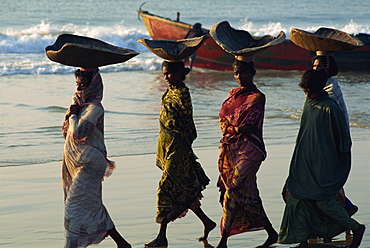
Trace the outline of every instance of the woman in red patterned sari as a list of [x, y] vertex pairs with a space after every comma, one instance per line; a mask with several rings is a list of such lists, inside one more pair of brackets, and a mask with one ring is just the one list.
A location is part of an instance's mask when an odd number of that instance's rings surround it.
[[266, 157], [266, 153], [262, 136], [262, 130], [264, 114], [265, 99], [265, 95], [259, 91], [253, 82], [253, 78], [255, 74], [254, 63], [235, 60], [233, 65], [234, 77], [240, 86], [229, 91], [227, 99], [223, 103], [219, 115], [220, 125], [223, 135], [221, 140], [220, 151], [218, 166], [220, 174], [219, 179], [217, 184], [221, 191], [220, 202], [223, 208], [223, 215], [221, 221], [221, 234], [222, 236], [217, 248], [222, 248], [227, 247], [227, 240], [229, 236], [244, 232], [266, 229], [268, 237], [264, 244], [258, 247], [268, 247], [276, 242], [278, 235], [272, 226], [264, 210], [257, 186], [257, 181], [256, 174], [262, 162]]

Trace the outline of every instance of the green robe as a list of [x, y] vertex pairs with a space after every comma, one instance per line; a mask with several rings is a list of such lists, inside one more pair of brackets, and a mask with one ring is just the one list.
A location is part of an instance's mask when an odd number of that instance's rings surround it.
[[328, 242], [334, 237], [344, 231], [349, 229], [354, 230], [358, 228], [359, 224], [354, 220], [349, 217], [347, 211], [336, 202], [336, 195], [346, 182], [350, 171], [351, 161], [351, 140], [346, 120], [343, 113], [335, 102], [326, 95], [322, 97], [314, 99], [307, 99], [304, 106], [301, 121], [300, 128], [290, 166], [289, 175], [286, 182], [287, 188], [291, 194], [287, 200], [281, 225], [278, 242], [284, 244], [305, 242], [307, 239], [320, 237], [324, 238], [324, 242]]
[[185, 211], [189, 208], [191, 204], [201, 197], [201, 192], [210, 181], [204, 172], [200, 164], [196, 161], [196, 157], [192, 150], [191, 145], [197, 136], [192, 114], [192, 105], [189, 90], [184, 84], [176, 90], [169, 87], [162, 97], [162, 105], [159, 118], [160, 124], [160, 132], [158, 138], [158, 142], [156, 160], [156, 165], [163, 171], [159, 184], [157, 195], [157, 210], [156, 223], [167, 223], [176, 219]]
[[295, 147], [290, 166], [289, 175], [287, 182], [287, 187], [290, 193], [295, 197], [300, 199], [323, 200], [329, 199], [334, 195], [343, 187], [349, 175], [351, 164], [351, 139], [347, 123], [343, 113], [335, 102], [326, 95], [312, 100], [307, 98], [303, 110], [300, 127]]

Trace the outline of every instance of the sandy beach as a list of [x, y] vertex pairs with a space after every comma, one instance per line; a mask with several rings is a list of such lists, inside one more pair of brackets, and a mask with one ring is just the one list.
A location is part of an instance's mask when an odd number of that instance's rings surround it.
[[[63, 194], [61, 186], [61, 162], [53, 162], [47, 164], [13, 167], [2, 167], [0, 186], [2, 190], [2, 199], [0, 215], [0, 247], [26, 247], [30, 248], [51, 247], [63, 247], [64, 241], [63, 218]], [[155, 222], [155, 201], [157, 185], [161, 172], [154, 166], [155, 154], [146, 155], [117, 157], [111, 158], [117, 162], [117, 168], [113, 175], [103, 182], [103, 196], [104, 202], [119, 232], [135, 247], [143, 247], [143, 244], [154, 238], [158, 230], [158, 226]], [[281, 219], [284, 207], [280, 194], [287, 173], [293, 145], [267, 146], [268, 158], [262, 165], [258, 175], [258, 184], [266, 211], [276, 229], [279, 229]], [[358, 141], [353, 144], [353, 167], [348, 181], [345, 187], [347, 196], [361, 209], [353, 218], [369, 227], [370, 223], [370, 202], [369, 195], [370, 183], [369, 176], [370, 168], [369, 141]], [[205, 197], [202, 203], [202, 207], [207, 214], [218, 223], [221, 215], [221, 208], [218, 202], [219, 193], [215, 185], [218, 174], [217, 169], [218, 149], [197, 149], [195, 151], [212, 182], [204, 192]], [[168, 232], [169, 247], [204, 247], [204, 243], [200, 243], [195, 239], [203, 233], [201, 223], [190, 211], [187, 216], [170, 224]], [[230, 238], [229, 247], [253, 247], [262, 243], [266, 237], [264, 230], [234, 236]], [[208, 241], [210, 245], [216, 246], [219, 239], [219, 226], [211, 233]], [[370, 247], [370, 234], [367, 230], [361, 247]], [[98, 247], [116, 247], [111, 239], [107, 238]], [[285, 245], [276, 245], [276, 247], [290, 247]]]

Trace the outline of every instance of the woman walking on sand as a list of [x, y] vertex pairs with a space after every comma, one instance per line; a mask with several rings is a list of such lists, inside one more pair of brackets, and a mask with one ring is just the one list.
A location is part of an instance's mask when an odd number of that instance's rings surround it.
[[107, 154], [104, 139], [104, 110], [101, 103], [103, 92], [103, 87], [102, 80], [97, 68], [91, 68], [87, 69], [81, 68], [75, 72], [77, 89], [72, 98], [72, 104], [67, 111], [63, 128], [63, 133], [65, 140], [62, 170], [62, 179], [65, 198], [65, 212], [64, 221], [66, 241], [65, 248], [69, 248], [86, 247], [92, 244], [99, 244], [108, 234], [116, 243], [118, 248], [131, 248], [131, 246], [117, 231], [102, 201], [102, 182], [104, 177], [110, 175], [114, 168], [114, 162], [107, 159]]
[[223, 103], [219, 114], [219, 118], [222, 135], [218, 165], [219, 173], [219, 179], [217, 184], [220, 189], [220, 200], [223, 210], [221, 222], [221, 238], [217, 248], [227, 248], [228, 237], [240, 233], [264, 229], [269, 236], [264, 243], [257, 247], [266, 248], [277, 242], [278, 235], [271, 223], [264, 210], [257, 186], [257, 173], [261, 164], [267, 156], [263, 139], [263, 123], [265, 107], [265, 96], [256, 86], [253, 81], [256, 71], [254, 67], [254, 55], [274, 45], [281, 43], [285, 38], [285, 33], [281, 31], [277, 37], [267, 35], [260, 39], [256, 39], [247, 31], [234, 29], [226, 20], [213, 26], [210, 31], [211, 36], [224, 50], [235, 57], [233, 65], [234, 79], [241, 86], [230, 90], [226, 99]]
[[251, 56], [250, 62], [239, 61], [236, 58], [233, 64], [234, 78], [240, 86], [229, 91], [227, 99], [223, 103], [219, 115], [220, 125], [223, 135], [221, 141], [218, 165], [220, 176], [217, 184], [221, 191], [220, 202], [223, 208], [223, 213], [221, 221], [221, 234], [222, 236], [217, 248], [223, 248], [227, 247], [227, 241], [230, 236], [244, 232], [265, 229], [267, 231], [268, 237], [264, 244], [257, 247], [268, 247], [277, 242], [278, 235], [269, 220], [264, 210], [257, 186], [257, 179], [256, 175], [262, 162], [266, 157], [266, 153], [262, 135], [262, 131], [265, 103], [265, 96], [256, 86], [253, 82], [253, 78], [255, 74], [254, 63]]
[[356, 248], [360, 246], [366, 228], [350, 217], [347, 211], [336, 201], [338, 193], [346, 182], [350, 172], [351, 164], [351, 150], [352, 142], [344, 113], [340, 108], [328, 95], [324, 89], [327, 78], [327, 72], [323, 69], [316, 70], [310, 69], [304, 73], [299, 84], [307, 97], [304, 105], [297, 139], [290, 165], [288, 178], [286, 180], [286, 186], [290, 193], [287, 199], [279, 235], [279, 243], [286, 244], [298, 243], [301, 248], [309, 247], [307, 240], [313, 238], [323, 238], [325, 243], [330, 242], [332, 238], [347, 230], [353, 230], [353, 239], [350, 248]]
[[200, 206], [201, 193], [209, 183], [209, 179], [204, 172], [201, 166], [196, 160], [197, 158], [193, 152], [191, 147], [193, 142], [197, 136], [193, 118], [192, 104], [189, 90], [184, 83], [185, 77], [189, 72], [189, 68], [186, 69], [183, 62], [174, 62], [164, 61], [162, 65], [162, 70], [164, 78], [168, 83], [168, 87], [163, 96], [161, 101], [162, 105], [159, 118], [160, 126], [156, 159], [156, 164], [162, 171], [162, 176], [159, 183], [157, 198], [157, 211], [156, 222], [160, 224], [160, 229], [156, 238], [144, 247], [167, 247], [168, 243], [166, 233], [168, 223], [184, 216], [189, 208], [194, 212], [204, 225], [204, 232], [200, 240], [207, 239], [209, 232], [214, 229], [216, 225], [203, 211]]

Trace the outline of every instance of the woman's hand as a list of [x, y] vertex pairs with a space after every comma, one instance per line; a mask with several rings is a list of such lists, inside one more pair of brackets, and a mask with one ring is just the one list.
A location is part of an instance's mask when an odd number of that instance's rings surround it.
[[72, 114], [76, 114], [76, 115], [78, 114], [80, 110], [80, 106], [77, 104], [74, 104], [70, 105], [70, 106], [66, 113], [66, 119], [68, 119]]

